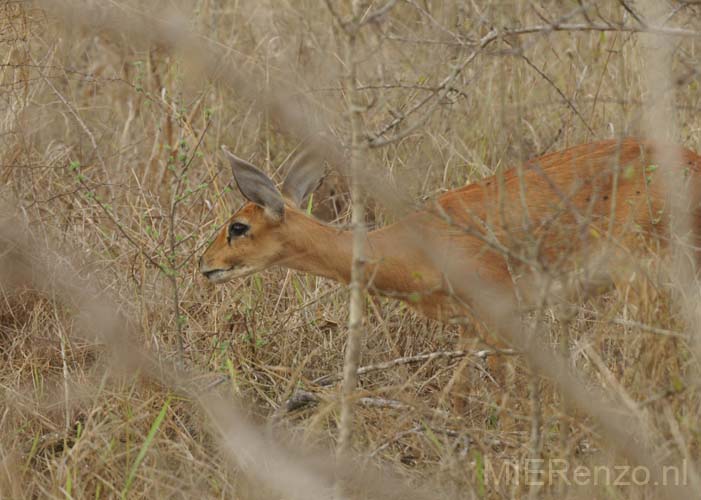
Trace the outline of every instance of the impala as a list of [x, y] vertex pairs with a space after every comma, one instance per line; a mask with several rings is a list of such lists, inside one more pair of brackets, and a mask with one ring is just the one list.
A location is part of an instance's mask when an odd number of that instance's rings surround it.
[[[665, 174], [677, 172], [691, 184], [692, 201], [699, 200], [701, 156], [677, 146], [657, 146], [631, 138], [582, 144], [530, 160], [523, 165], [444, 194], [398, 222], [367, 233], [366, 256], [367, 289], [372, 293], [399, 298], [429, 317], [444, 321], [469, 316], [469, 305], [453, 296], [450, 273], [434, 255], [428, 257], [425, 240], [446, 242], [452, 253], [464, 257], [464, 266], [483, 279], [510, 288], [516, 275], [535, 269], [556, 273], [575, 268], [606, 241], [625, 251], [642, 250], [653, 240], [664, 245], [669, 233], [670, 198], [665, 187]], [[315, 220], [300, 209], [305, 198], [319, 185], [323, 172], [304, 163], [292, 168], [279, 192], [272, 180], [255, 167], [223, 148], [230, 162], [236, 184], [248, 203], [235, 213], [200, 259], [200, 270], [212, 283], [221, 283], [277, 265], [349, 283], [352, 257], [352, 233]], [[701, 227], [696, 204], [690, 212], [695, 228]], [[658, 165], [655, 158], [677, 158], [672, 164]]]

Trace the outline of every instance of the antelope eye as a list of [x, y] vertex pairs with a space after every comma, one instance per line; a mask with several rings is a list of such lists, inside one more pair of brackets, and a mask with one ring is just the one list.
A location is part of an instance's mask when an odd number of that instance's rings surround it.
[[229, 238], [237, 237], [245, 234], [249, 230], [250, 226], [239, 222], [233, 222], [229, 227]]

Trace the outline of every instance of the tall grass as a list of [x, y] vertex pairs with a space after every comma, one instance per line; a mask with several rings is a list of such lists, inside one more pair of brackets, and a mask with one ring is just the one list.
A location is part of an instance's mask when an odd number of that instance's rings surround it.
[[[668, 271], [671, 256], [653, 247], [596, 294], [574, 293], [569, 303], [543, 306], [537, 328], [546, 345], [560, 349], [567, 363], [562, 377], [552, 376], [553, 363], [535, 375], [525, 356], [511, 356], [509, 384], [498, 387], [477, 355], [468, 357], [475, 373], [465, 413], [456, 413], [448, 393], [459, 362], [457, 328], [426, 320], [394, 300], [367, 297], [361, 365], [379, 367], [359, 377], [349, 462], [328, 465], [340, 428], [339, 387], [314, 381], [342, 371], [348, 319], [347, 290], [327, 280], [276, 269], [216, 288], [199, 278], [195, 261], [207, 241], [241, 202], [218, 148], [223, 143], [279, 180], [304, 144], [315, 144], [333, 172], [311, 202], [315, 216], [343, 226], [351, 222], [343, 145], [351, 144], [342, 20], [352, 13], [346, 2], [295, 2], [202, 0], [174, 2], [5, 2], [0, 8], [0, 128], [0, 194], [4, 197], [0, 253], [0, 387], [0, 497], [140, 497], [309, 498], [330, 495], [334, 478], [345, 473], [353, 495], [372, 498], [399, 496], [462, 498], [579, 497], [654, 498], [677, 491], [645, 482], [643, 466], [678, 466], [678, 486], [698, 486], [699, 406], [693, 315]], [[676, 141], [700, 151], [697, 55], [699, 6], [671, 1], [661, 24], [632, 2], [432, 2], [398, 1], [363, 27], [356, 44], [357, 100], [362, 109], [363, 170], [368, 226], [385, 224], [425, 200], [540, 154], [586, 141], [649, 132], [641, 117], [657, 105], [659, 69], [650, 63], [651, 30], [671, 45], [667, 71], [673, 95], [667, 117], [652, 116]], [[617, 481], [576, 479], [575, 468], [624, 473]], [[542, 487], [527, 468], [567, 465], [566, 479], [544, 473]], [[630, 436], [611, 424], [622, 420], [645, 434]], [[562, 402], [567, 395], [579, 397], [579, 406]], [[370, 2], [367, 13], [383, 8], [383, 2]], [[413, 359], [414, 355], [441, 351], [445, 354]], [[573, 392], [562, 393], [563, 379]]]

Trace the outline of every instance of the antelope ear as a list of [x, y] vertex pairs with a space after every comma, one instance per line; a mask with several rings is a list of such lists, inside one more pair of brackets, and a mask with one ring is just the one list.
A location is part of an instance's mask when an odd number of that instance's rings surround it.
[[318, 188], [323, 181], [325, 174], [325, 169], [315, 162], [311, 154], [303, 153], [297, 160], [289, 172], [282, 186], [282, 193], [292, 201], [298, 207], [302, 207], [304, 200], [314, 191]]
[[223, 151], [229, 160], [231, 165], [235, 181], [242, 195], [248, 200], [265, 209], [265, 213], [272, 219], [278, 221], [282, 219], [284, 212], [284, 202], [281, 195], [269, 177], [254, 166], [230, 152], [226, 146], [222, 146]]

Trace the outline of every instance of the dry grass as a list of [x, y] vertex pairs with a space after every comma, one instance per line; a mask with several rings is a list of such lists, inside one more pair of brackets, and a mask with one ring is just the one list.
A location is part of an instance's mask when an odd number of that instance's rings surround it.
[[[315, 378], [342, 372], [348, 310], [346, 289], [323, 279], [277, 269], [217, 288], [198, 277], [196, 259], [206, 242], [240, 202], [218, 150], [222, 143], [281, 178], [307, 130], [321, 130], [343, 144], [351, 139], [344, 92], [343, 37], [323, 1], [152, 1], [85, 2], [119, 15], [172, 20], [174, 37], [170, 41], [138, 24], [117, 26], [111, 21], [22, 1], [0, 5], [0, 192], [10, 203], [0, 217], [23, 234], [0, 245], [0, 388], [0, 497], [114, 497], [309, 498], [321, 495], [338, 470], [322, 464], [335, 447], [339, 421], [339, 387], [314, 384]], [[577, 466], [636, 464], [620, 454], [592, 414], [566, 405], [551, 378], [534, 378], [524, 358], [513, 356], [510, 384], [498, 389], [477, 361], [467, 414], [455, 414], [447, 393], [460, 358], [398, 365], [361, 376], [352, 447], [355, 460], [349, 483], [367, 488], [359, 497], [384, 498], [411, 486], [418, 497], [473, 498], [655, 498], [663, 494], [628, 471], [621, 484], [569, 485], [557, 480], [537, 488], [522, 481], [494, 481], [503, 464], [528, 465], [527, 457], [566, 460], [571, 472]], [[655, 97], [646, 85], [647, 50], [640, 33], [612, 31], [543, 32], [499, 38], [477, 52], [444, 95], [409, 115], [409, 124], [436, 107], [406, 138], [365, 152], [368, 166], [413, 200], [430, 197], [536, 155], [594, 139], [643, 133], [641, 118]], [[600, 388], [645, 436], [632, 436], [658, 463], [683, 463], [684, 485], [695, 486], [700, 442], [697, 353], [691, 340], [696, 328], [687, 320], [667, 270], [668, 257], [653, 249], [599, 295], [574, 299], [568, 307], [545, 307], [538, 328], [548, 344], [562, 350], [593, 392]], [[364, 129], [372, 134], [413, 107], [477, 49], [474, 43], [493, 29], [565, 23], [636, 22], [620, 2], [503, 1], [497, 2], [431, 2], [399, 1], [388, 14], [363, 29], [357, 56]], [[369, 298], [361, 365], [456, 348], [457, 329], [423, 319], [394, 300]], [[698, 37], [673, 37], [674, 139], [700, 152]], [[333, 174], [314, 200], [317, 217], [347, 225], [350, 196], [340, 174]], [[13, 280], [12, 247], [30, 253], [30, 269], [61, 268], [85, 296], [51, 284], [53, 278], [19, 273]], [[124, 337], [86, 335], [78, 314], [93, 299], [112, 308], [104, 321]], [[289, 104], [303, 110], [304, 125], [293, 131], [265, 98], [282, 80]], [[185, 34], [193, 31], [235, 65], [235, 75], [193, 55]], [[669, 2], [670, 26], [701, 31], [698, 5]], [[396, 217], [396, 211], [370, 185], [369, 223], [379, 225]], [[315, 394], [315, 403], [289, 412], [285, 404], [300, 388]], [[153, 368], [178, 361], [180, 337], [188, 376]], [[235, 441], [263, 429], [271, 441]], [[274, 465], [281, 442], [294, 459]], [[534, 450], [532, 425], [538, 413], [539, 444]], [[235, 402], [247, 410], [226, 419]], [[255, 449], [267, 452], [271, 462], [264, 466]], [[310, 471], [308, 480], [291, 465]], [[283, 481], [300, 480], [287, 490]]]

